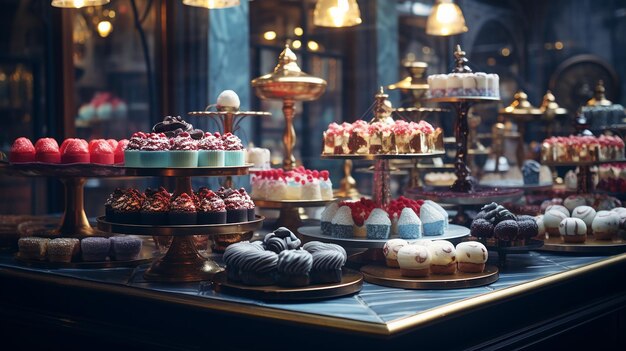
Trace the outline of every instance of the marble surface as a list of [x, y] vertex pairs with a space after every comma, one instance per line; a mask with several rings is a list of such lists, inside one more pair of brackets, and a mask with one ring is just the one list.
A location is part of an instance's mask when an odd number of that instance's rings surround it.
[[143, 265], [136, 268], [122, 268], [97, 270], [89, 269], [41, 269], [24, 266], [16, 262], [10, 254], [0, 254], [0, 269], [7, 268], [39, 272], [91, 281], [127, 286], [140, 289], [147, 289], [174, 294], [189, 295], [214, 300], [227, 301], [291, 311], [314, 314], [380, 324], [403, 318], [450, 303], [484, 294], [541, 278], [552, 274], [559, 273], [605, 259], [607, 257], [585, 256], [562, 256], [545, 253], [531, 252], [527, 254], [507, 255], [507, 266], [501, 270], [500, 279], [491, 285], [476, 288], [445, 290], [408, 290], [385, 287], [364, 283], [361, 292], [355, 295], [314, 302], [285, 303], [264, 301], [215, 292], [210, 282], [205, 282], [178, 284], [150, 283], [143, 280], [143, 273], [149, 265]]

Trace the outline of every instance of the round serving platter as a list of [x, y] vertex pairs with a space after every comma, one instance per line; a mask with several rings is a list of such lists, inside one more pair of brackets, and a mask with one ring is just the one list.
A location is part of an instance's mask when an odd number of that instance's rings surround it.
[[38, 260], [34, 259], [22, 258], [18, 252], [14, 256], [16, 261], [25, 265], [39, 268], [56, 269], [94, 269], [109, 268], [132, 267], [151, 262], [156, 257], [155, 253], [158, 253], [153, 241], [149, 239], [143, 238], [142, 248], [137, 259], [129, 261], [120, 261], [110, 260], [98, 262], [90, 262], [79, 260], [71, 262], [52, 262], [44, 260]]
[[154, 225], [126, 224], [110, 222], [105, 219], [105, 215], [97, 218], [97, 228], [102, 231], [113, 233], [160, 236], [178, 236], [201, 235], [213, 235], [232, 234], [250, 232], [260, 228], [265, 218], [257, 215], [253, 221], [237, 223], [202, 225]]
[[366, 282], [379, 285], [397, 288], [422, 290], [439, 289], [453, 289], [477, 287], [491, 284], [499, 279], [499, 270], [496, 266], [486, 265], [483, 273], [466, 273], [457, 271], [454, 275], [430, 275], [426, 277], [402, 277], [400, 268], [394, 268], [388, 267], [380, 263], [376, 264], [371, 264], [361, 267], [361, 271]]
[[442, 151], [441, 152], [429, 153], [423, 153], [401, 154], [355, 154], [323, 154], [319, 157], [322, 159], [341, 159], [364, 160], [391, 159], [403, 159], [426, 158], [434, 158], [444, 156], [446, 152]]
[[440, 203], [460, 205], [483, 205], [492, 202], [499, 202], [514, 201], [522, 197], [524, 193], [522, 189], [478, 188], [475, 192], [469, 193], [446, 191], [422, 191], [419, 189], [410, 189], [405, 192], [405, 196], [414, 199], [418, 199], [423, 198], [432, 200]]
[[612, 240], [597, 240], [592, 236], [588, 236], [586, 241], [580, 244], [570, 243], [564, 243], [562, 237], [554, 237], [546, 239], [543, 246], [539, 250], [543, 251], [575, 253], [596, 254], [616, 254], [626, 252], [626, 240], [615, 236]]
[[215, 275], [212, 279], [215, 285], [215, 290], [218, 292], [232, 293], [262, 300], [317, 300], [343, 296], [357, 293], [362, 289], [363, 276], [360, 272], [347, 268], [343, 268], [342, 273], [342, 279], [340, 283], [320, 284], [309, 285], [304, 287], [283, 287], [274, 285], [268, 286], [251, 286], [233, 282], [228, 280], [226, 270]]
[[[309, 240], [318, 240], [331, 243], [338, 244], [345, 247], [356, 248], [378, 248], [382, 249], [384, 245], [389, 239], [398, 238], [397, 236], [391, 236], [387, 239], [348, 238], [338, 238], [322, 234], [320, 226], [306, 226], [298, 228], [298, 233], [305, 238]], [[442, 240], [452, 240], [464, 238], [470, 234], [470, 229], [459, 225], [449, 224], [443, 235], [433, 236], [424, 236], [423, 239]]]

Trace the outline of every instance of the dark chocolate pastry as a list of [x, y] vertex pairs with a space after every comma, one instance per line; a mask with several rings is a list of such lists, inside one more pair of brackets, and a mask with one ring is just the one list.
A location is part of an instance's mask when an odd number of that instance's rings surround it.
[[495, 223], [499, 223], [505, 220], [517, 220], [516, 216], [507, 209], [504, 207], [500, 205], [498, 205], [495, 210], [496, 210]]
[[311, 254], [304, 250], [286, 250], [281, 252], [278, 256], [277, 272], [278, 274], [277, 281], [279, 285], [288, 286], [307, 286], [310, 282], [309, 272], [312, 270], [313, 259]]
[[504, 220], [496, 225], [494, 229], [494, 236], [501, 242], [511, 242], [509, 241], [514, 240], [518, 237], [519, 227], [517, 222], [513, 220]]
[[284, 250], [293, 250], [299, 248], [301, 244], [301, 240], [296, 237], [291, 231], [284, 227], [280, 227], [272, 233], [267, 234], [264, 239], [265, 244], [267, 249], [274, 252], [279, 253]]
[[479, 218], [474, 220], [471, 225], [471, 235], [478, 238], [488, 238], [493, 237], [494, 231], [494, 225], [489, 221], [483, 218]]
[[495, 209], [499, 206], [497, 203], [493, 202], [492, 203], [485, 205], [481, 208], [481, 212], [489, 212]]
[[242, 263], [247, 259], [247, 253], [250, 251], [264, 251], [264, 248], [260, 245], [254, 244], [247, 241], [243, 241], [236, 243], [232, 244], [227, 247], [223, 255], [223, 260], [227, 266], [227, 273], [228, 279], [236, 282], [241, 281], [241, 277], [240, 272]]
[[519, 226], [518, 239], [523, 240], [532, 238], [538, 235], [538, 226], [535, 220], [529, 216], [525, 216], [530, 218], [530, 220], [526, 219], [522, 220], [518, 220], [518, 228]]
[[517, 218], [518, 223], [520, 221], [530, 220], [535, 221], [534, 217], [533, 216], [525, 215], [518, 215]]
[[[264, 251], [250, 250], [250, 249], [245, 252], [245, 256], [240, 265], [240, 272], [242, 283], [249, 285], [272, 285], [275, 281], [275, 272], [277, 267], [278, 255], [271, 251]], [[253, 247], [258, 245], [249, 245]]]
[[203, 137], [204, 133], [202, 130], [193, 128], [193, 125], [185, 121], [179, 116], [166, 116], [162, 122], [160, 122], [153, 126], [152, 130], [156, 133], [164, 133], [168, 138], [172, 138], [184, 132], [189, 133], [191, 137], [195, 140], [199, 140]]
[[325, 250], [334, 250], [341, 253], [347, 260], [347, 254], [345, 250], [342, 246], [336, 244], [319, 242], [320, 241], [310, 241], [312, 242], [308, 242], [303, 245], [303, 249], [313, 254], [314, 253], [318, 251]]
[[346, 259], [343, 254], [332, 249], [325, 250], [321, 250], [317, 251], [312, 254], [313, 261], [311, 273], [311, 280], [315, 283], [337, 283], [341, 282], [342, 274], [341, 269], [345, 263]]

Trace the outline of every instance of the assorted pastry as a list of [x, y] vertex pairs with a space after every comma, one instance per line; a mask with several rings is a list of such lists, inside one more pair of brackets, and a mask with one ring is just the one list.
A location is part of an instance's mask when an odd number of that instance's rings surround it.
[[540, 233], [538, 225], [534, 217], [525, 215], [516, 216], [503, 206], [493, 202], [483, 206], [472, 222], [470, 228], [470, 235], [489, 246], [499, 246], [503, 247], [510, 246], [521, 246], [525, 245], [527, 240], [534, 238]]
[[604, 164], [598, 166], [598, 183], [596, 187], [597, 189], [613, 193], [619, 193], [626, 194], [626, 164], [616, 163], [612, 164]]
[[159, 189], [147, 189], [143, 193], [136, 189], [116, 189], [108, 198], [105, 203], [105, 216], [108, 221], [116, 223], [154, 225], [203, 225], [247, 222], [255, 219], [255, 205], [245, 189], [227, 189], [223, 187], [215, 192], [205, 187], [201, 187], [197, 191], [190, 194], [184, 193], [174, 196], [161, 186]]
[[115, 261], [129, 261], [136, 260], [139, 256], [142, 246], [142, 239], [132, 236], [114, 236], [109, 238], [101, 237], [90, 237], [81, 239], [71, 238], [58, 238], [52, 239], [36, 237], [26, 237], [18, 239], [19, 256], [23, 259], [65, 263], [74, 262], [103, 262], [108, 260]]
[[321, 215], [321, 226], [322, 234], [339, 238], [348, 238], [387, 239], [394, 235], [404, 239], [415, 239], [425, 236], [437, 236], [443, 234], [448, 225], [448, 214], [441, 206], [432, 201], [413, 200], [403, 197], [391, 201], [385, 208], [378, 208], [371, 199], [362, 198], [358, 201], [333, 202], [325, 208]]
[[621, 201], [614, 197], [603, 194], [577, 194], [575, 195], [571, 195], [565, 198], [555, 198], [543, 201], [540, 207], [540, 212], [544, 213], [549, 206], [554, 205], [562, 205], [566, 207], [571, 211], [577, 206], [586, 205], [592, 207], [597, 211], [606, 210], [610, 210], [622, 206]]
[[591, 235], [597, 240], [611, 240], [620, 234], [620, 230], [626, 230], [626, 208], [622, 207], [616, 207], [610, 210], [597, 210], [592, 207], [587, 205], [586, 199], [581, 196], [576, 195], [568, 197], [562, 204], [552, 204], [546, 207], [544, 213], [535, 218], [539, 228], [539, 234], [552, 238], [557, 237], [561, 237], [565, 243], [584, 243]]
[[394, 154], [426, 154], [444, 151], [442, 128], [435, 128], [426, 121], [422, 121], [418, 123], [399, 120], [392, 123], [378, 122], [369, 123], [361, 119], [353, 123], [331, 123], [323, 134], [323, 155], [345, 155], [352, 154], [361, 155]]
[[223, 256], [226, 267], [228, 280], [246, 285], [256, 286], [275, 285], [290, 287], [300, 287], [312, 284], [325, 284], [342, 282], [342, 269], [347, 259], [346, 251], [339, 245], [324, 243], [316, 241], [308, 242], [301, 247], [301, 241], [287, 228], [282, 227], [266, 235], [263, 241], [250, 242], [246, 241], [233, 244], [227, 247]]
[[552, 137], [544, 140], [541, 147], [541, 158], [542, 162], [588, 162], [618, 160], [624, 159], [624, 142], [620, 137], [603, 135], [599, 137], [586, 136]]
[[118, 141], [114, 139], [95, 139], [88, 142], [84, 139], [70, 138], [64, 140], [60, 146], [54, 138], [45, 137], [36, 141], [35, 146], [28, 138], [20, 137], [14, 141], [9, 154], [9, 159], [11, 163], [31, 163], [35, 162], [51, 164], [68, 164], [83, 163], [106, 164], [115, 164], [124, 163], [124, 150], [129, 141], [125, 139]]
[[412, 241], [401, 239], [391, 239], [384, 244], [383, 251], [387, 266], [391, 268], [399, 268], [402, 276], [411, 277], [425, 277], [431, 275], [452, 275], [458, 272], [465, 273], [480, 273], [484, 271], [488, 255], [487, 249], [481, 242], [471, 241], [459, 243], [456, 247], [447, 240], [438, 240], [420, 239]]
[[500, 97], [499, 86], [499, 76], [496, 74], [489, 74], [482, 72], [474, 73], [456, 73], [432, 75], [428, 76], [429, 96], [433, 98], [446, 97]]
[[325, 170], [321, 171], [313, 170], [308, 170], [301, 166], [291, 171], [286, 171], [278, 169], [254, 172], [251, 178], [251, 182], [252, 190], [251, 195], [254, 200], [262, 200], [279, 201], [286, 200], [333, 200], [333, 194], [332, 183], [329, 177], [329, 172]]

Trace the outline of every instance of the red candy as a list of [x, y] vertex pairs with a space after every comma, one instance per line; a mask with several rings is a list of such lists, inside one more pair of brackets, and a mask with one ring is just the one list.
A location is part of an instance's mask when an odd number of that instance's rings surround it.
[[46, 163], [54, 163], [56, 164], [61, 162], [61, 158], [58, 144], [55, 139], [51, 138], [42, 138], [37, 141], [35, 145], [36, 153], [36, 161]]
[[114, 151], [109, 143], [102, 139], [97, 140], [93, 140], [90, 144], [89, 150], [90, 156], [90, 162], [97, 164], [114, 164]]
[[71, 163], [90, 163], [90, 156], [88, 148], [88, 144], [85, 140], [79, 139], [66, 139], [61, 146], [61, 162], [66, 164]]
[[20, 137], [14, 141], [10, 151], [9, 157], [10, 163], [23, 163], [34, 162], [36, 158], [36, 152], [35, 148], [32, 143], [29, 139], [24, 137]]
[[129, 142], [127, 139], [121, 139], [117, 144], [117, 146], [114, 151], [114, 163], [117, 164], [123, 164], [124, 162], [124, 151], [126, 148]]

